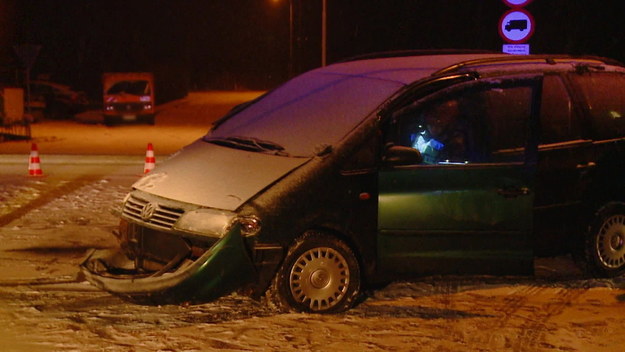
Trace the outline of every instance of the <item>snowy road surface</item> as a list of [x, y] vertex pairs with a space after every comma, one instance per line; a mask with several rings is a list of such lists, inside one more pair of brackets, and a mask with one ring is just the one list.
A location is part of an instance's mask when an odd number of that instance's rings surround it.
[[[326, 316], [307, 314], [277, 314], [259, 302], [234, 294], [211, 303], [192, 306], [142, 306], [123, 301], [87, 284], [78, 276], [78, 265], [89, 249], [116, 246], [111, 232], [119, 220], [108, 210], [118, 204], [143, 169], [142, 160], [146, 141], [154, 142], [157, 153], [167, 154], [201, 135], [210, 121], [198, 121], [185, 133], [167, 124], [179, 116], [216, 109], [197, 103], [205, 97], [194, 96], [157, 116], [157, 125], [144, 130], [138, 125], [108, 129], [100, 125], [81, 126], [78, 138], [71, 121], [37, 125], [34, 136], [42, 152], [43, 179], [26, 177], [29, 142], [0, 143], [0, 153], [24, 155], [24, 164], [0, 164], [0, 351], [516, 351], [625, 351], [625, 278], [606, 280], [589, 279], [580, 274], [567, 257], [537, 260], [535, 277], [519, 278], [483, 277], [441, 278], [434, 277], [408, 282], [396, 282], [369, 292], [358, 306], [345, 314]], [[90, 154], [106, 154], [113, 147], [121, 148], [117, 152], [137, 155], [126, 162], [110, 163], [100, 157], [89, 157], [78, 164], [51, 163], [47, 153], [74, 154], [81, 151]], [[220, 95], [216, 116], [239, 100]], [[79, 145], [87, 139], [91, 150]]]
[[468, 277], [458, 278], [426, 278], [412, 282], [397, 282], [370, 292], [356, 308], [344, 314], [329, 316], [305, 314], [279, 314], [270, 310], [263, 304], [235, 294], [207, 304], [192, 306], [144, 306], [126, 302], [96, 289], [80, 279], [77, 266], [88, 249], [115, 246], [111, 232], [118, 220], [108, 210], [120, 202], [132, 181], [137, 179], [141, 164], [102, 167], [49, 165], [47, 178], [30, 178], [12, 172], [0, 174], [0, 341], [4, 351], [387, 351], [622, 351], [625, 343], [625, 279], [601, 280], [586, 279], [574, 269], [567, 257], [537, 261], [537, 278]]

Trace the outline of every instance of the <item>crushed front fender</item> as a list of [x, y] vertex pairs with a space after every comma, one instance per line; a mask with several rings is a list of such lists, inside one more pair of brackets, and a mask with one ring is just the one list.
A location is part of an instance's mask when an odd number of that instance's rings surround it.
[[229, 232], [189, 265], [172, 268], [168, 271], [147, 276], [139, 273], [133, 274], [131, 268], [133, 261], [120, 251], [102, 250], [93, 251], [81, 264], [81, 270], [87, 280], [97, 287], [116, 295], [145, 303], [158, 304], [187, 302], [192, 303], [200, 303], [213, 300], [255, 281], [256, 273], [240, 231], [240, 225], [236, 224]]

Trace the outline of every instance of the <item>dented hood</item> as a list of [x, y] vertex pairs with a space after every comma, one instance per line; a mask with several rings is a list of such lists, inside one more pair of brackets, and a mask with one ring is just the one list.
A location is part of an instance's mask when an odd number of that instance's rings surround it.
[[310, 158], [298, 158], [279, 156], [256, 152], [252, 152], [216, 145], [198, 140], [183, 149], [159, 165], [152, 171], [133, 185], [134, 188], [159, 196], [170, 199], [208, 207], [233, 211], [256, 194], [276, 181], [294, 169], [307, 162]]

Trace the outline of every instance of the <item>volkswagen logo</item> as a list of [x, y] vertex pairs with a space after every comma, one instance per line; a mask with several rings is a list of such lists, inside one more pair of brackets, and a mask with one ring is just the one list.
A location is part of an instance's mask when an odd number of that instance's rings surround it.
[[151, 202], [146, 204], [143, 208], [141, 212], [141, 218], [145, 221], [149, 221], [154, 214], [155, 210], [156, 212], [157, 205]]

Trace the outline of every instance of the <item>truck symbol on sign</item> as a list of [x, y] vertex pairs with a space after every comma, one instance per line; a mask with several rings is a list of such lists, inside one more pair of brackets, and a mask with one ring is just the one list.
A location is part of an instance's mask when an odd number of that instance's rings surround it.
[[521, 20], [511, 20], [507, 22], [505, 26], [505, 30], [509, 32], [512, 30], [516, 29], [522, 31], [523, 31], [528, 28], [527, 27], [527, 22], [526, 18]]

